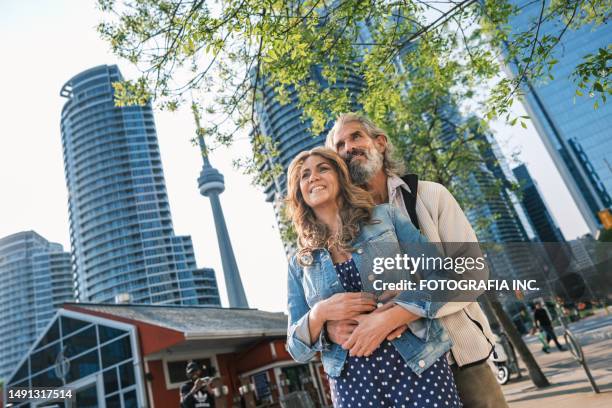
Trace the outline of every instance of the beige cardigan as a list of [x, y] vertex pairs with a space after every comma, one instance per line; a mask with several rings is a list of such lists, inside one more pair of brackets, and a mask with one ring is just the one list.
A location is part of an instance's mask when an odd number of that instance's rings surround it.
[[[461, 208], [450, 192], [442, 185], [434, 182], [424, 181], [419, 181], [418, 185], [416, 210], [421, 232], [432, 242], [449, 242], [453, 243], [470, 242], [477, 242], [477, 238], [469, 222]], [[437, 316], [449, 334], [453, 344], [451, 351], [455, 361], [461, 366], [482, 360], [488, 357], [492, 349], [493, 335], [488, 320], [477, 302], [449, 302], [438, 312]], [[459, 248], [454, 244], [454, 253], [445, 253], [446, 256], [463, 256]], [[478, 322], [482, 327], [482, 331], [474, 321]]]

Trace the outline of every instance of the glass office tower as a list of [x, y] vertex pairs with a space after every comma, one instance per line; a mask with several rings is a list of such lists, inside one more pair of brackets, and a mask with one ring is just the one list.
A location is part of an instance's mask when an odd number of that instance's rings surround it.
[[565, 242], [564, 237], [548, 208], [535, 182], [531, 177], [525, 165], [520, 165], [512, 170], [520, 185], [521, 201], [540, 242]]
[[61, 129], [66, 179], [69, 195], [70, 231], [77, 299], [82, 302], [123, 302], [140, 303], [221, 305], [214, 270], [207, 268], [197, 269], [190, 236], [178, 236], [174, 233], [151, 104], [143, 106], [119, 107], [114, 106], [112, 83], [123, 79], [117, 66], [102, 65], [85, 71], [71, 78], [62, 88], [60, 94], [67, 99], [61, 114]]
[[[553, 80], [548, 79], [527, 84], [525, 106], [539, 134], [592, 233], [601, 228], [601, 224], [597, 216], [597, 212], [612, 205], [612, 138], [609, 131], [612, 126], [612, 103], [602, 104], [595, 110], [593, 98], [575, 96], [576, 84], [569, 76], [587, 53], [595, 53], [600, 48], [606, 48], [612, 41], [612, 30], [606, 23], [595, 29], [590, 25], [577, 30], [567, 29], [552, 55], [559, 61], [552, 70]], [[527, 29], [539, 15], [541, 3], [524, 0], [512, 0], [513, 4], [523, 8], [521, 13], [510, 21], [510, 25], [517, 31]], [[563, 26], [560, 21], [544, 22], [540, 30], [540, 36], [549, 35], [558, 35]], [[517, 71], [510, 60], [510, 70]]]
[[26, 353], [37, 336], [47, 325], [61, 304], [74, 301], [72, 274], [69, 253], [65, 252], [60, 244], [49, 242], [34, 231], [26, 231], [17, 233], [0, 239], [0, 320], [2, 324], [0, 328], [0, 379], [6, 377]]
[[[462, 191], [464, 203], [470, 202], [475, 203], [470, 207], [463, 207], [464, 211], [478, 238], [481, 243], [498, 243], [509, 244], [501, 251], [488, 252], [493, 247], [485, 244], [492, 278], [508, 279], [513, 278], [518, 279], [528, 274], [530, 269], [529, 258], [522, 243], [529, 242], [530, 227], [527, 223], [526, 217], [521, 217], [519, 212], [522, 208], [511, 190], [512, 175], [507, 165], [506, 160], [493, 135], [488, 132], [480, 132], [474, 127], [472, 131], [481, 143], [479, 148], [482, 161], [474, 164], [473, 170], [467, 179], [456, 180], [455, 190]], [[440, 115], [446, 115], [450, 123], [460, 123], [468, 118], [462, 118], [457, 109], [449, 104]], [[458, 134], [452, 126], [448, 125], [444, 130], [444, 139], [448, 144], [466, 135]]]

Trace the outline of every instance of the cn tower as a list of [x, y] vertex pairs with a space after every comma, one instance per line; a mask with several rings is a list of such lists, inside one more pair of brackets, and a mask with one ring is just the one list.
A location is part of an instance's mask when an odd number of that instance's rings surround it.
[[199, 191], [204, 196], [210, 199], [222, 263], [225, 281], [230, 307], [241, 308], [249, 308], [248, 304], [233, 251], [220, 202], [219, 195], [225, 190], [224, 181], [224, 176], [210, 164], [208, 153], [200, 123], [200, 117], [196, 104], [192, 107], [196, 123], [198, 140], [203, 159], [203, 167], [198, 180]]

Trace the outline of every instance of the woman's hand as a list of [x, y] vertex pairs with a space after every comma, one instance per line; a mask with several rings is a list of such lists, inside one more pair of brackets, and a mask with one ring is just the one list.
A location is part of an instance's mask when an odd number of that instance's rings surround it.
[[374, 295], [366, 292], [352, 292], [350, 293], [338, 293], [316, 304], [311, 312], [311, 318], [313, 312], [316, 319], [321, 321], [338, 320], [353, 319], [357, 316], [364, 313], [368, 313], [376, 309], [376, 301]]
[[339, 293], [335, 294], [329, 298], [319, 302], [313, 307], [309, 313], [309, 327], [311, 344], [314, 343], [319, 336], [324, 325], [327, 321], [336, 320], [352, 319], [362, 313], [366, 313], [376, 309], [375, 297], [371, 294], [363, 292], [355, 293]]

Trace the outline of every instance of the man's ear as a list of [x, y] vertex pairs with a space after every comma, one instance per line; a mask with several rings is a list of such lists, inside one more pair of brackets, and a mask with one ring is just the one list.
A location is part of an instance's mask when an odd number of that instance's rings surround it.
[[377, 149], [380, 153], [384, 153], [386, 151], [387, 145], [388, 144], [386, 135], [382, 134], [378, 134], [373, 140], [374, 143]]

